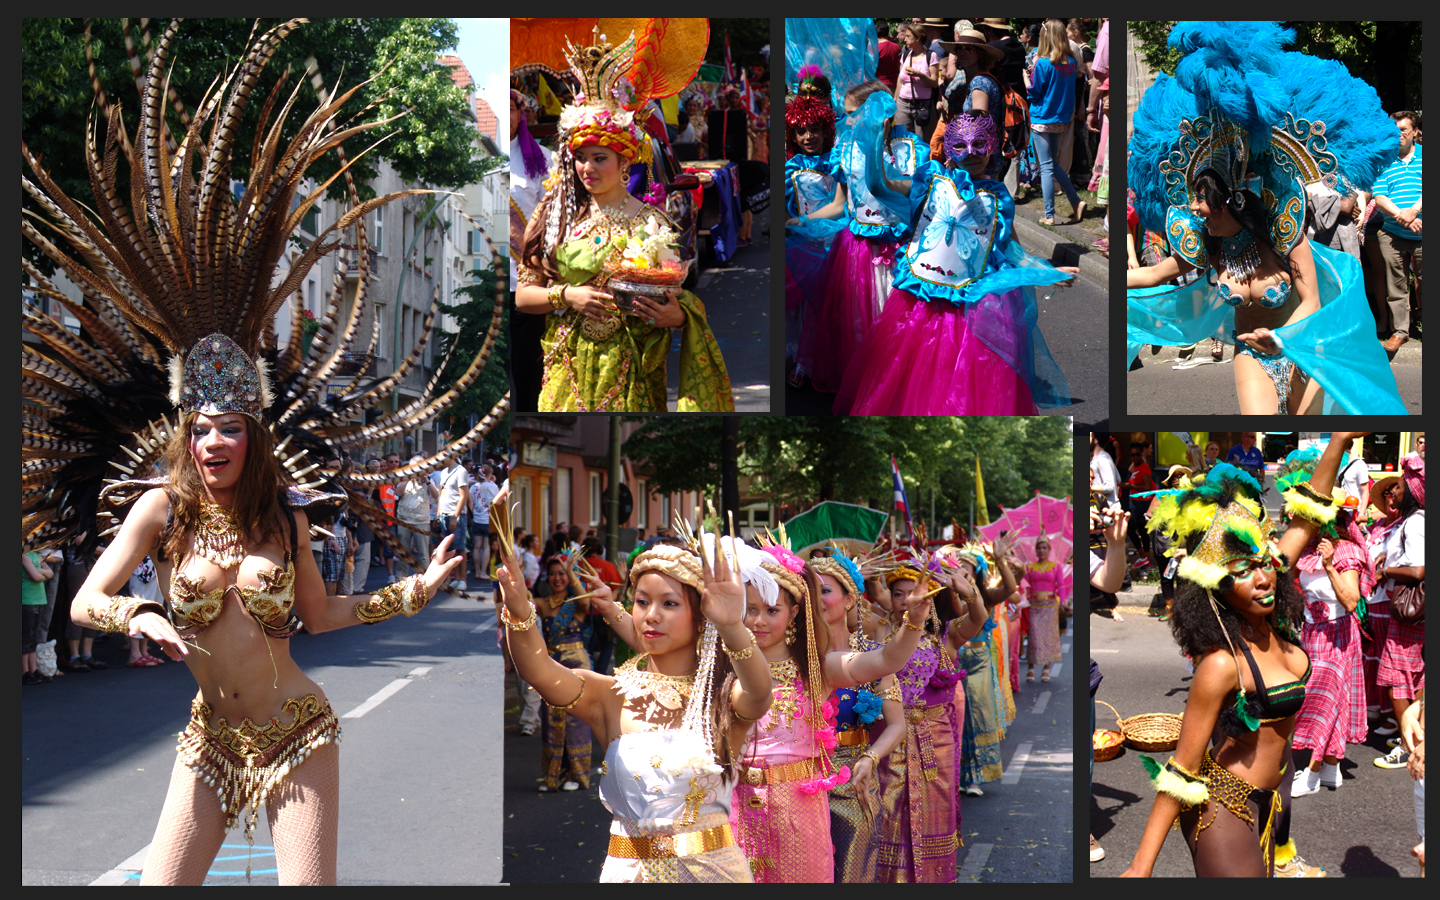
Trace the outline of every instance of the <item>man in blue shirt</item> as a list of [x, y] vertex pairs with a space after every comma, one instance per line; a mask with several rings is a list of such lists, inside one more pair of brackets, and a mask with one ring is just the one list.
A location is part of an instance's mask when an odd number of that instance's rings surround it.
[[1377, 234], [1379, 248], [1386, 267], [1387, 296], [1392, 322], [1392, 334], [1382, 345], [1392, 355], [1409, 339], [1410, 311], [1410, 293], [1406, 268], [1407, 262], [1415, 276], [1417, 297], [1419, 295], [1422, 269], [1421, 243], [1422, 227], [1421, 199], [1422, 195], [1422, 147], [1414, 142], [1419, 130], [1416, 114], [1408, 110], [1392, 114], [1399, 129], [1399, 158], [1380, 175], [1373, 187], [1376, 205], [1385, 215], [1381, 229]]
[[1256, 433], [1251, 431], [1241, 433], [1241, 444], [1232, 447], [1226, 457], [1226, 462], [1248, 472], [1260, 483], [1263, 493], [1265, 467], [1262, 453], [1256, 445]]

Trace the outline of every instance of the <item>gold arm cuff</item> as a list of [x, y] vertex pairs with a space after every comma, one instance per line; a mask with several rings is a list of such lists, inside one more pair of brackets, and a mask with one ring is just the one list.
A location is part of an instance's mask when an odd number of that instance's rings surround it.
[[111, 597], [108, 605], [98, 606], [93, 602], [88, 607], [89, 616], [96, 629], [110, 633], [128, 633], [130, 620], [141, 612], [153, 612], [165, 616], [164, 606], [154, 601], [119, 595]]
[[372, 596], [355, 604], [354, 611], [356, 617], [365, 624], [375, 624], [398, 615], [413, 616], [426, 606], [429, 599], [423, 576], [418, 574], [381, 588]]
[[516, 264], [517, 274], [517, 283], [521, 285], [540, 285], [545, 283], [545, 279], [543, 273], [517, 262]]
[[734, 650], [727, 645], [722, 641], [721, 646], [724, 651], [732, 660], [741, 661], [751, 658], [758, 645], [753, 633], [746, 630], [750, 638], [749, 645], [739, 650]]
[[697, 855], [734, 845], [733, 833], [728, 822], [717, 826], [699, 831], [670, 835], [638, 836], [610, 835], [608, 853], [612, 857], [628, 859], [656, 859]]
[[586, 679], [579, 673], [585, 670], [575, 670], [575, 675], [581, 680], [581, 688], [574, 700], [567, 704], [563, 705], [556, 705], [545, 701], [546, 705], [552, 710], [558, 712], [563, 712], [568, 711], [578, 704], [583, 697], [586, 685]]
[[522, 622], [516, 623], [509, 615], [507, 606], [501, 602], [498, 615], [501, 622], [508, 630], [519, 631], [528, 631], [534, 626], [537, 620], [537, 609], [532, 601], [529, 617]]
[[891, 700], [903, 703], [903, 697], [899, 683], [897, 681], [883, 691], [881, 694], [882, 699], [887, 700]]

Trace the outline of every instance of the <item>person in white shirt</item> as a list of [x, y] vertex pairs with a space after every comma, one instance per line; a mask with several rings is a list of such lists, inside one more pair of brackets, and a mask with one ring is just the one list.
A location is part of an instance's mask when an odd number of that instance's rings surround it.
[[473, 540], [472, 559], [476, 579], [483, 583], [487, 581], [490, 552], [490, 505], [500, 488], [494, 483], [492, 470], [489, 464], [482, 464], [477, 469], [477, 477], [472, 481], [469, 492], [472, 513], [471, 526]]
[[1368, 509], [1370, 490], [1368, 465], [1359, 454], [1359, 444], [1358, 439], [1350, 449], [1350, 459], [1343, 464], [1337, 479], [1339, 486], [1350, 496], [1358, 498], [1357, 510], [1363, 522], [1364, 511]]
[[[437, 517], [440, 523], [441, 537], [447, 534], [454, 534], [455, 538], [452, 546], [464, 547], [464, 531], [465, 513], [469, 509], [470, 499], [467, 489], [469, 482], [469, 476], [462, 462], [457, 459], [448, 467], [439, 472], [438, 496], [436, 500]], [[453, 584], [463, 591], [464, 585], [459, 583], [459, 579], [454, 579]]]
[[1114, 508], [1119, 506], [1118, 486], [1120, 481], [1120, 473], [1111, 456], [1101, 446], [1095, 434], [1091, 433], [1090, 437], [1091, 455], [1091, 489], [1105, 493], [1107, 506]]

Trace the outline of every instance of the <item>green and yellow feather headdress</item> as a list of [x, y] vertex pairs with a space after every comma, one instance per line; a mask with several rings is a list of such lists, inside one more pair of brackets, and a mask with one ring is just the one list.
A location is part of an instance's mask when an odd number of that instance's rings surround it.
[[1227, 567], [1231, 560], [1275, 553], [1273, 524], [1269, 520], [1260, 501], [1261, 488], [1252, 476], [1233, 466], [1223, 463], [1214, 467], [1200, 484], [1185, 477], [1178, 488], [1133, 495], [1139, 497], [1158, 495], [1161, 500], [1147, 527], [1152, 531], [1160, 531], [1170, 536], [1177, 547], [1184, 547], [1197, 532], [1204, 535], [1201, 541], [1180, 563], [1176, 576], [1210, 589], [1219, 589], [1230, 573]]

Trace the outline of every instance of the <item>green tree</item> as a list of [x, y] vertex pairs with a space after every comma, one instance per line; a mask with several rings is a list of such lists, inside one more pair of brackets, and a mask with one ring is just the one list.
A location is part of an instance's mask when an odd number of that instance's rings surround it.
[[[456, 289], [455, 293], [465, 298], [454, 304], [440, 303], [441, 310], [457, 319], [458, 330], [454, 333], [438, 332], [437, 358], [443, 358], [445, 353], [451, 354], [440, 376], [439, 385], [451, 385], [458, 381], [479, 351], [491, 322], [496, 302], [496, 276], [493, 270], [487, 269], [478, 273], [473, 283]], [[484, 417], [509, 389], [509, 338], [508, 303], [502, 303], [502, 325], [489, 360], [479, 376], [448, 411], [450, 433], [457, 438], [468, 430], [470, 415]], [[488, 446], [503, 446], [509, 443], [510, 416], [506, 415], [485, 438]]]
[[[373, 77], [342, 109], [336, 120], [349, 125], [375, 121], [410, 110], [394, 122], [352, 137], [343, 144], [362, 199], [376, 195], [368, 183], [376, 176], [378, 158], [389, 160], [403, 179], [453, 189], [478, 181], [502, 162], [477, 153], [465, 90], [455, 86], [438, 56], [456, 43], [457, 26], [449, 19], [318, 19], [302, 25], [282, 42], [258, 82], [235, 137], [234, 179], [247, 178], [254, 132], [265, 97], [289, 66], [287, 89], [302, 84], [283, 133], [288, 141], [317, 101], [303, 75], [307, 58], [315, 58], [321, 79], [333, 94]], [[84, 162], [86, 123], [95, 101], [85, 59], [83, 19], [24, 19], [22, 25], [22, 136], [66, 193], [86, 206], [94, 202]], [[167, 73], [175, 95], [191, 116], [221, 68], [231, 68], [244, 55], [253, 27], [264, 31], [282, 19], [194, 19], [182, 23], [170, 45]], [[119, 103], [126, 127], [133, 137], [138, 121], [138, 98], [119, 20], [92, 21], [92, 48], [99, 78], [110, 103]], [[132, 35], [143, 66], [170, 19], [131, 20]], [[322, 181], [338, 169], [338, 155], [329, 154], [309, 167], [310, 176]], [[123, 162], [117, 174], [121, 197], [129, 197], [129, 174]], [[22, 237], [23, 253], [50, 271], [47, 261]], [[172, 130], [183, 134], [178, 114], [167, 108], [166, 117]], [[344, 196], [345, 181], [338, 178], [328, 193], [334, 200]], [[370, 155], [361, 152], [389, 133]], [[35, 209], [27, 195], [24, 207]]]
[[725, 34], [729, 34], [732, 61], [737, 65], [758, 65], [763, 61], [759, 54], [761, 48], [770, 43], [770, 18], [710, 18], [710, 39], [705, 58], [706, 63], [724, 66], [725, 56]]

